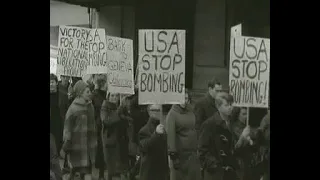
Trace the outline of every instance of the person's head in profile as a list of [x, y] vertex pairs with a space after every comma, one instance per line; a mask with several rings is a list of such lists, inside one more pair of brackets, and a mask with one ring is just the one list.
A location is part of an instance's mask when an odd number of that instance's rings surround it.
[[50, 93], [54, 93], [57, 92], [58, 79], [56, 75], [54, 74], [50, 74]]
[[75, 93], [76, 97], [76, 98], [81, 99], [87, 102], [91, 101], [92, 95], [91, 91], [88, 84], [81, 80], [80, 80], [74, 85], [73, 89]]

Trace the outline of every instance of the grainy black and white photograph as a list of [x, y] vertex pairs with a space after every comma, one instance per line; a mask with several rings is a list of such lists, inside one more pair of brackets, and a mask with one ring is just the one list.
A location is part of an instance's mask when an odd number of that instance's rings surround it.
[[50, 180], [270, 180], [270, 31], [270, 0], [50, 0]]

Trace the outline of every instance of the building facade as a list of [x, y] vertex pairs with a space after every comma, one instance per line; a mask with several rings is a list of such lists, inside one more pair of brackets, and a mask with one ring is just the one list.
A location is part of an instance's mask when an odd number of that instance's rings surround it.
[[[77, 15], [72, 15], [75, 19], [73, 24], [83, 25], [84, 22], [89, 22], [89, 15], [88, 7], [92, 8], [96, 8], [98, 15], [98, 27], [105, 29], [107, 35], [115, 36], [132, 39], [134, 43], [135, 66], [138, 59], [137, 47], [138, 47], [137, 37], [139, 29], [186, 29], [186, 35], [186, 86], [194, 92], [196, 96], [201, 96], [207, 89], [207, 83], [213, 76], [219, 78], [225, 88], [228, 88], [229, 48], [230, 34], [230, 30], [232, 26], [242, 23], [243, 27], [243, 34], [247, 36], [252, 36], [270, 38], [270, 0], [160, 0], [124, 0], [120, 1], [114, 0], [107, 1], [89, 0], [61, 0], [78, 5], [78, 10], [73, 10]], [[71, 25], [63, 21], [59, 21], [60, 24]], [[54, 17], [50, 17], [51, 21], [55, 21]], [[57, 37], [52, 38], [57, 40]]]

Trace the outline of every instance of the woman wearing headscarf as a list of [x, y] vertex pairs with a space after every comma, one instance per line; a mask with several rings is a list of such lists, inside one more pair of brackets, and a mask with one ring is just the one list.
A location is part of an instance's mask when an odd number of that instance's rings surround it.
[[[123, 147], [122, 143], [126, 142], [127, 136], [126, 128], [127, 124], [125, 120], [120, 118], [118, 109], [120, 102], [120, 98], [118, 93], [109, 93], [106, 99], [103, 103], [101, 109], [101, 114], [103, 138], [103, 142], [105, 153], [105, 160], [108, 171], [108, 180], [112, 180], [113, 177], [120, 177], [124, 170], [121, 155], [121, 148]], [[128, 157], [128, 154], [124, 155]]]
[[95, 118], [97, 126], [97, 144], [98, 142], [96, 161], [95, 167], [99, 170], [99, 180], [104, 180], [104, 174], [105, 166], [103, 149], [102, 136], [102, 122], [100, 117], [100, 113], [103, 101], [106, 99], [106, 79], [101, 75], [94, 75], [93, 81], [94, 87], [94, 89], [92, 93], [92, 100], [95, 112]]
[[73, 102], [70, 106], [67, 112], [66, 117], [64, 128], [64, 143], [62, 148], [65, 153], [69, 155], [69, 160], [72, 170], [71, 177], [73, 178], [75, 176], [80, 175], [81, 179], [84, 179], [87, 175], [91, 180], [91, 173], [92, 165], [95, 164], [97, 145], [97, 134], [95, 118], [94, 114], [94, 110], [91, 99], [91, 95], [92, 95], [87, 83], [80, 80], [74, 85], [73, 89], [75, 94], [75, 98]]
[[167, 116], [166, 121], [167, 130], [168, 146], [169, 155], [173, 165], [170, 172], [171, 175], [170, 180], [200, 180], [201, 176], [200, 168], [201, 168], [199, 160], [197, 156], [197, 133], [195, 127], [196, 120], [195, 115], [192, 110], [189, 104], [190, 98], [187, 90], [186, 89], [185, 98], [185, 104], [173, 105]]

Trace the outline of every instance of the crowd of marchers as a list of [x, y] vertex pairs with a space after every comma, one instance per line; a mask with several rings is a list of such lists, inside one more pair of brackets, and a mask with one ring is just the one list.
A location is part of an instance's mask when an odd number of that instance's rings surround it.
[[[113, 180], [117, 179], [128, 180], [259, 180], [269, 180], [270, 138], [270, 109], [260, 122], [260, 126], [252, 127], [247, 124], [248, 112], [246, 108], [233, 107], [233, 97], [223, 90], [221, 83], [215, 78], [208, 82], [208, 91], [206, 95], [195, 102], [186, 88], [185, 103], [172, 105], [138, 105], [138, 88], [134, 89], [136, 94], [123, 96], [117, 93], [108, 93], [107, 88], [107, 83], [103, 75], [94, 75], [86, 82], [79, 78], [71, 78], [61, 75], [61, 82], [54, 74], [50, 74], [50, 179], [60, 180], [67, 176], [71, 180], [77, 180], [92, 179], [92, 168], [98, 169], [99, 180]], [[60, 160], [64, 162], [62, 168], [59, 164]]]

